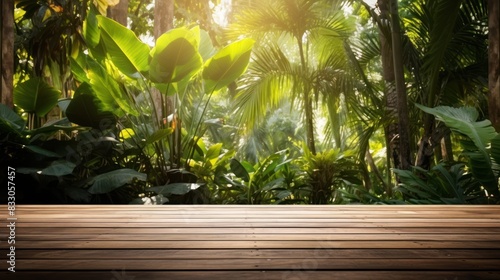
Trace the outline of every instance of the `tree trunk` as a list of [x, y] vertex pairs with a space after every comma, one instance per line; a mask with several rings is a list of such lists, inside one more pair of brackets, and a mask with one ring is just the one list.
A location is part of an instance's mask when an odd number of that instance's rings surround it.
[[156, 39], [164, 33], [169, 30], [173, 28], [174, 8], [174, 0], [156, 0], [154, 8], [154, 36]]
[[14, 0], [4, 0], [0, 6], [1, 13], [0, 26], [1, 58], [0, 56], [1, 72], [1, 103], [9, 107], [13, 108], [13, 84], [14, 62]]
[[[173, 28], [174, 6], [174, 0], [156, 0], [154, 8], [154, 29], [153, 31], [155, 39], [157, 39], [164, 33]], [[165, 101], [161, 93], [157, 90], [153, 89], [152, 93], [158, 121], [161, 124], [165, 123], [170, 111], [171, 113], [173, 109], [168, 107], [172, 107], [170, 102]], [[169, 103], [166, 106], [165, 103]], [[165, 107], [167, 107], [166, 111]]]
[[120, 0], [120, 1], [116, 6], [112, 7], [110, 7], [109, 12], [110, 17], [122, 25], [127, 27], [128, 15], [128, 10], [129, 0]]
[[[153, 87], [152, 92], [153, 99], [158, 121], [161, 126], [170, 126], [174, 128], [174, 133], [170, 140], [170, 160], [175, 168], [179, 167], [181, 154], [180, 140], [181, 134], [181, 121], [175, 112], [176, 108], [177, 95], [172, 96], [168, 96], [161, 93]], [[153, 33], [156, 40], [164, 33], [173, 28], [174, 10], [174, 0], [155, 0], [154, 13], [154, 26]], [[168, 122], [168, 115], [172, 115], [171, 123]]]
[[409, 130], [409, 113], [408, 109], [406, 87], [404, 77], [404, 73], [403, 58], [401, 36], [402, 38], [398, 8], [398, 0], [393, 0], [390, 4], [392, 31], [392, 45], [394, 61], [394, 67], [396, 87], [397, 97], [397, 106], [399, 126], [398, 125], [399, 139], [399, 151], [400, 169], [409, 170], [412, 164], [411, 157]]
[[497, 132], [500, 132], [500, 58], [500, 11], [500, 2], [497, 0], [488, 0], [489, 20], [489, 118], [491, 121]]
[[[303, 95], [303, 102], [305, 117], [304, 115], [306, 130], [306, 140], [307, 146], [310, 152], [314, 155], [316, 154], [315, 140], [314, 127], [314, 118], [313, 105], [313, 101], [310, 95], [312, 90], [306, 86], [303, 90], [304, 90]], [[306, 73], [305, 69], [307, 68], [306, 63], [304, 51], [304, 47], [302, 41], [302, 36], [297, 37], [302, 68], [305, 74]]]
[[389, 2], [386, 0], [378, 0], [378, 6], [380, 10], [380, 20], [382, 25], [380, 27], [379, 25], [381, 54], [383, 77], [385, 85], [385, 95], [386, 105], [385, 110], [390, 122], [385, 128], [385, 134], [389, 158], [387, 163], [389, 171], [391, 167], [391, 159], [394, 167], [400, 169], [399, 150], [399, 135], [397, 113], [397, 95], [395, 83], [394, 64], [394, 59], [392, 53], [392, 42], [390, 36], [390, 26], [389, 22], [390, 18]]

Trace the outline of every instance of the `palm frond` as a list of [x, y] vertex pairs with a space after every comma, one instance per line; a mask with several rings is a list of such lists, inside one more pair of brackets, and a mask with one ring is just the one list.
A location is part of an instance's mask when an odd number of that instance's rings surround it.
[[268, 109], [275, 108], [286, 95], [292, 90], [292, 86], [298, 84], [291, 81], [297, 80], [297, 76], [300, 77], [300, 67], [292, 64], [278, 46], [271, 45], [267, 48], [257, 48], [254, 52], [254, 57], [245, 77], [241, 80], [243, 85], [240, 90], [235, 99], [235, 107], [243, 123], [245, 123], [248, 129], [252, 129], [254, 125], [261, 122]]

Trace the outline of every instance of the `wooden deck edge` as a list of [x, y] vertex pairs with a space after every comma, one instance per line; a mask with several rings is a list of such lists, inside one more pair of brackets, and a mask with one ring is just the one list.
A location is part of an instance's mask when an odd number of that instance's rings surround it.
[[190, 272], [162, 271], [151, 272], [147, 271], [131, 271], [113, 270], [111, 271], [95, 271], [89, 272], [85, 271], [57, 272], [33, 271], [27, 272], [4, 272], [0, 273], [1, 279], [29, 280], [38, 279], [65, 280], [69, 279], [74, 280], [86, 280], [90, 279], [99, 280], [103, 279], [120, 280], [162, 280], [166, 279], [171, 280], [212, 280], [229, 279], [248, 280], [253, 279], [266, 280], [332, 280], [339, 279], [362, 280], [368, 279], [377, 280], [397, 280], [401, 279], [410, 280], [419, 280], [424, 279], [428, 280], [459, 279], [500, 279], [500, 271], [493, 271], [487, 272], [481, 271], [477, 272], [473, 271], [380, 271], [297, 271], [290, 270], [284, 271], [194, 271]]

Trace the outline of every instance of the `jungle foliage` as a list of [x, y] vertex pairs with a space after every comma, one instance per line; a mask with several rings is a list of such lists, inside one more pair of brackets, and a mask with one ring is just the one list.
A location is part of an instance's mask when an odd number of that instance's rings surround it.
[[[19, 200], [30, 203], [128, 203], [151, 204], [178, 203], [255, 204], [399, 203], [438, 204], [499, 203], [500, 137], [488, 119], [487, 27], [488, 17], [486, 1], [427, 0], [399, 1], [402, 53], [400, 58], [408, 102], [405, 111], [411, 123], [409, 144], [397, 137], [388, 138], [390, 126], [398, 125], [397, 108], [389, 107], [393, 84], [384, 77], [382, 60], [388, 58], [381, 40], [392, 36], [393, 23], [387, 21], [379, 5], [392, 2], [378, 0], [379, 7], [360, 1], [321, 0], [175, 1], [174, 27], [155, 40], [150, 39], [153, 16], [150, 1], [129, 1], [129, 26], [123, 26], [105, 15], [110, 1], [45, 0], [16, 2], [15, 16], [16, 32], [14, 109], [0, 103], [0, 145], [2, 166], [14, 166], [18, 172]], [[412, 157], [412, 168], [397, 170], [400, 145], [407, 145]], [[217, 23], [215, 17], [225, 11], [227, 24]], [[161, 92], [161, 104], [154, 104], [153, 91]]]

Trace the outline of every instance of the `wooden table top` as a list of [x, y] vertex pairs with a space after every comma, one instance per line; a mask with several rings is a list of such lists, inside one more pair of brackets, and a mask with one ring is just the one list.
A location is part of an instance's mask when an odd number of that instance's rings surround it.
[[13, 219], [4, 211], [0, 215], [2, 220], [0, 253], [1, 279], [113, 279], [117, 280], [130, 279], [299, 279], [490, 279], [500, 279], [500, 206], [390, 205], [285, 205], [163, 205], [153, 206], [131, 205], [17, 205], [15, 213], [15, 273], [8, 271], [9, 245], [5, 242], [13, 233], [8, 226]]

